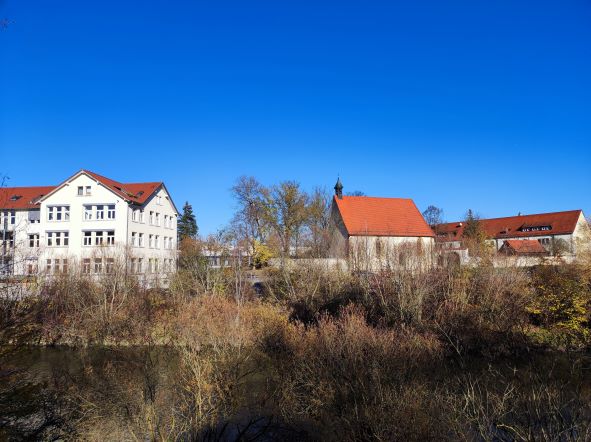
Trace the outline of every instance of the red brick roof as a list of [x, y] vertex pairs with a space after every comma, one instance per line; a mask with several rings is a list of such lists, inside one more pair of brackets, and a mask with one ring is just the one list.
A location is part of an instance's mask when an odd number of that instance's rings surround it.
[[[488, 237], [497, 239], [517, 237], [526, 237], [565, 234], [573, 234], [582, 211], [580, 210], [569, 211], [498, 218], [488, 219], [481, 219], [480, 224]], [[456, 222], [443, 224], [436, 227], [437, 237], [438, 241], [461, 241], [465, 222]]]
[[13, 209], [18, 210], [29, 209], [37, 207], [37, 201], [43, 196], [54, 190], [57, 186], [45, 186], [41, 187], [12, 187], [0, 188], [0, 209]]
[[547, 252], [545, 248], [540, 244], [538, 240], [506, 240], [502, 248], [516, 254], [546, 254]]
[[434, 237], [433, 233], [416, 206], [412, 199], [367, 197], [363, 196], [343, 196], [341, 200], [335, 196], [334, 201], [339, 211], [347, 231], [349, 235], [372, 236], [428, 237]]

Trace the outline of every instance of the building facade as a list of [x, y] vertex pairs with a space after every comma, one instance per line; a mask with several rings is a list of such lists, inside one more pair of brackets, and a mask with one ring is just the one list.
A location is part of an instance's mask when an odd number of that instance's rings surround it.
[[155, 278], [164, 276], [176, 269], [177, 231], [178, 212], [163, 182], [135, 183], [121, 183], [86, 170], [81, 170], [57, 186], [5, 188], [0, 189], [0, 203], [1, 249], [0, 274], [4, 277], [16, 277], [30, 275], [49, 275], [79, 271], [84, 274], [99, 274], [110, 273], [125, 266], [125, 272]]
[[[538, 256], [559, 257], [569, 260], [575, 259], [581, 248], [588, 247], [587, 241], [591, 231], [582, 210], [566, 211], [540, 214], [522, 215], [490, 219], [482, 219], [478, 220], [479, 225], [486, 237], [487, 242], [500, 259], [504, 259], [506, 255], [527, 257]], [[464, 242], [464, 222], [442, 224], [434, 227], [437, 243], [443, 252], [452, 253], [459, 253], [466, 248]], [[523, 262], [532, 263], [533, 259], [523, 260]], [[533, 242], [537, 243], [542, 247], [533, 246]], [[515, 241], [525, 241], [522, 245]]]

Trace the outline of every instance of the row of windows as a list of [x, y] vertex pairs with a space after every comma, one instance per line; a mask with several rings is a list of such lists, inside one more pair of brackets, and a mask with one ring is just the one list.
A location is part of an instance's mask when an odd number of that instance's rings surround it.
[[[86, 258], [82, 260], [82, 274], [103, 274], [101, 273], [112, 274], [115, 270], [115, 258]], [[148, 264], [147, 273], [157, 273], [161, 271], [169, 272], [174, 270], [174, 263], [173, 259], [165, 259], [161, 260], [157, 258], [150, 258], [147, 260]], [[68, 258], [57, 258], [55, 259], [46, 259], [46, 263], [45, 270], [46, 274], [68, 274]], [[129, 269], [130, 273], [144, 273], [144, 258], [132, 258], [129, 262]], [[27, 273], [30, 275], [36, 274], [38, 270], [37, 262], [28, 262]], [[160, 268], [162, 261], [162, 269]]]
[[[149, 225], [156, 226], [161, 226], [161, 215], [159, 212], [151, 211], [149, 213], [148, 221]], [[139, 223], [145, 223], [145, 214], [143, 209], [135, 209], [132, 213], [132, 221]], [[163, 215], [164, 227], [172, 229], [174, 228], [174, 220], [173, 216], [166, 215]]]
[[[144, 247], [144, 233], [138, 232], [132, 232], [131, 237], [131, 243], [132, 247]], [[161, 249], [160, 240], [160, 235], [148, 234], [148, 247], [152, 249]], [[172, 250], [174, 247], [174, 238], [165, 236], [161, 238], [163, 238], [163, 248], [165, 249]]]
[[[115, 204], [103, 204], [101, 205], [84, 205], [84, 213], [83, 217], [85, 221], [96, 220], [115, 220]], [[66, 222], [70, 220], [70, 205], [62, 205], [60, 206], [47, 206], [47, 221], [52, 222]]]

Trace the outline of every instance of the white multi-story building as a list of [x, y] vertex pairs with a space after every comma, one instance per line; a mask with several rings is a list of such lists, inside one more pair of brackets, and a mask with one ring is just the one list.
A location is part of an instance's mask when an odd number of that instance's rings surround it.
[[110, 273], [124, 266], [125, 272], [145, 276], [162, 277], [176, 269], [177, 223], [178, 212], [163, 182], [133, 183], [121, 183], [83, 169], [57, 186], [0, 188], [0, 275], [4, 277], [41, 274], [48, 275], [76, 270], [84, 274]]

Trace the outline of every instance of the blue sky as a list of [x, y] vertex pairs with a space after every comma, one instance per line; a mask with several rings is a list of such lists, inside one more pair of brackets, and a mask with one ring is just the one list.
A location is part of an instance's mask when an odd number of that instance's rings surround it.
[[331, 189], [339, 173], [347, 191], [360, 190], [369, 195], [413, 198], [421, 210], [431, 203], [443, 208], [449, 221], [461, 218], [468, 207], [487, 217], [581, 208], [591, 215], [591, 0], [538, 1], [303, 1], [80, 1], [0, 0], [0, 17], [10, 21], [0, 33], [0, 173], [10, 176], [10, 186], [55, 184], [83, 167], [121, 181], [165, 181], [179, 207], [186, 199], [194, 206], [202, 234], [214, 232], [228, 222], [234, 207], [229, 190], [238, 175], [254, 175], [267, 185], [286, 179], [298, 180], [306, 190], [320, 185]]

